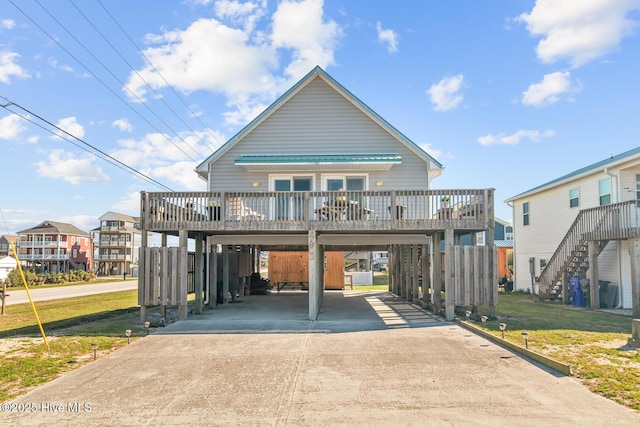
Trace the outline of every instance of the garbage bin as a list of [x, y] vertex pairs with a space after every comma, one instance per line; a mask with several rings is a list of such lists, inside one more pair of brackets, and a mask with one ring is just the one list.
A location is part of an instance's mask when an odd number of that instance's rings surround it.
[[609, 285], [611, 282], [609, 281], [599, 280], [599, 294], [600, 308], [610, 308], [612, 307], [608, 307], [608, 297], [607, 299]]
[[590, 307], [590, 280], [585, 278], [581, 278], [579, 282], [580, 282], [580, 287], [582, 291], [583, 295], [583, 302], [584, 307]]
[[576, 277], [571, 277], [569, 280], [569, 289], [570, 287], [572, 305], [577, 306], [584, 307], [584, 300], [582, 290], [580, 286], [580, 278]]

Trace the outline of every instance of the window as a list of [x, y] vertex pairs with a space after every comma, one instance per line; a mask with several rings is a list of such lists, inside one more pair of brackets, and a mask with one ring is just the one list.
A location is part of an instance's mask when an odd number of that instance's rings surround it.
[[569, 191], [570, 208], [577, 207], [579, 206], [579, 188], [575, 188], [570, 190]]
[[529, 209], [529, 202], [525, 202], [524, 204], [523, 202], [523, 225], [525, 225], [526, 226], [530, 224]]
[[512, 226], [509, 226], [505, 227], [505, 240], [513, 240], [513, 228]]
[[[304, 197], [289, 196], [285, 195], [279, 195], [276, 200], [275, 211], [277, 219], [293, 219], [300, 220], [306, 217], [304, 201]], [[313, 190], [313, 176], [275, 176], [271, 177], [271, 184], [273, 189], [278, 192], [307, 192]]]
[[640, 174], [636, 174], [636, 199], [639, 200], [640, 200]]
[[603, 179], [599, 180], [599, 206], [607, 205], [611, 203], [611, 178], [608, 178]]

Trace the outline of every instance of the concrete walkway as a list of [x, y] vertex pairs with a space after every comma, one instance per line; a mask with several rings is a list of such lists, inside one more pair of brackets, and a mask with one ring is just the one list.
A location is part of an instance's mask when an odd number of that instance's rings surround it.
[[154, 331], [150, 335], [43, 386], [12, 402], [34, 409], [35, 413], [1, 413], [1, 425], [48, 425], [117, 426], [157, 425], [240, 426], [545, 426], [640, 426], [640, 414], [592, 393], [572, 378], [559, 376], [450, 322], [442, 321], [386, 293], [327, 292], [318, 322], [307, 321], [307, 293], [295, 292], [246, 297], [242, 300]]

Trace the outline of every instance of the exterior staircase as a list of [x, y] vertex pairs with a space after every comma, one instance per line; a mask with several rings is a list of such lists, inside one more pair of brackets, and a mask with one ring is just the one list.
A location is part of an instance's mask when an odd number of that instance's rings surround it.
[[622, 240], [639, 236], [639, 211], [640, 201], [633, 200], [580, 211], [573, 223], [538, 278], [540, 300], [556, 300], [562, 297], [566, 301], [565, 291], [569, 278], [574, 277], [584, 278], [589, 267], [588, 241], [595, 241], [598, 256], [610, 240]]

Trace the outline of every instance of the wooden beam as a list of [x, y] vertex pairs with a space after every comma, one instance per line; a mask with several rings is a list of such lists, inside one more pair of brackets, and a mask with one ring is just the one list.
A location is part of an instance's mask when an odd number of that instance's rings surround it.
[[636, 318], [640, 318], [640, 239], [634, 238], [629, 240], [631, 272], [632, 317]]
[[203, 273], [204, 265], [204, 257], [203, 244], [204, 236], [202, 232], [197, 232], [195, 235], [195, 245], [194, 274], [194, 281], [195, 303], [194, 312], [197, 314], [201, 314], [204, 307], [204, 300], [203, 296], [204, 286], [204, 277]]
[[600, 308], [598, 268], [598, 241], [589, 240], [588, 243], [589, 274], [590, 304], [590, 309], [598, 309]]

